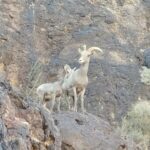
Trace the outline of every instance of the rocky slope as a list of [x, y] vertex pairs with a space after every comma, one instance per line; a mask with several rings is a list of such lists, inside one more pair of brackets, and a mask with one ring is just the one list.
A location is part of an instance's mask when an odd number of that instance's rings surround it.
[[88, 113], [84, 115], [79, 113], [71, 112], [67, 112], [55, 113], [51, 114], [48, 110], [37, 104], [33, 101], [27, 101], [23, 104], [21, 99], [21, 95], [12, 90], [12, 89], [8, 83], [2, 80], [0, 83], [0, 150], [61, 150], [101, 150], [105, 149], [110, 150], [123, 150], [127, 148], [130, 150], [132, 150], [136, 147], [127, 141], [122, 139], [118, 134], [114, 132], [110, 125], [105, 121], [95, 116]]
[[111, 122], [121, 120], [121, 118], [135, 101], [139, 99], [145, 99], [150, 100], [150, 87], [145, 85], [141, 84], [139, 70], [143, 62], [143, 57], [140, 51], [150, 48], [150, 0], [75, 0], [25, 0], [11, 0], [0, 0], [0, 70], [1, 78], [5, 78], [9, 80], [13, 88], [23, 89], [28, 95], [31, 89], [34, 94], [34, 88], [42, 82], [54, 81], [58, 71], [64, 64], [68, 63], [73, 67], [78, 65], [77, 60], [79, 56], [77, 52], [77, 48], [84, 43], [90, 46], [96, 46], [101, 47], [104, 51], [104, 56], [97, 56], [97, 59], [91, 59], [89, 70], [89, 76], [90, 82], [86, 91], [86, 105], [87, 111], [96, 115], [106, 118]]

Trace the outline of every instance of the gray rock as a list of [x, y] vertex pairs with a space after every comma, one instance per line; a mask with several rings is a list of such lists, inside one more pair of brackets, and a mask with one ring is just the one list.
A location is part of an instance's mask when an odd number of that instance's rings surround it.
[[1, 141], [5, 138], [7, 134], [7, 130], [5, 125], [2, 119], [0, 119], [0, 141]]
[[[20, 88], [24, 92], [33, 87], [32, 97], [34, 94], [34, 88], [40, 84], [46, 82], [51, 82], [52, 80], [56, 80], [57, 72], [65, 64], [69, 64], [73, 67], [78, 67], [77, 59], [80, 57], [77, 50], [80, 45], [84, 43], [90, 46], [96, 46], [101, 47], [104, 51], [104, 56], [97, 56], [98, 60], [91, 59], [91, 61], [88, 74], [90, 82], [86, 90], [85, 99], [85, 104], [88, 112], [96, 115], [105, 117], [110, 121], [120, 121], [121, 119], [135, 102], [141, 97], [141, 99], [150, 99], [149, 89], [150, 88], [140, 84], [139, 70], [141, 66], [136, 57], [136, 53], [141, 49], [146, 49], [150, 47], [150, 36], [149, 32], [150, 28], [150, 14], [149, 10], [150, 2], [149, 0], [140, 1], [112, 0], [103, 0], [99, 1], [87, 0], [61, 0], [48, 0], [24, 1], [14, 0], [14, 2], [7, 0], [1, 1], [0, 10], [0, 60], [4, 65], [5, 76], [14, 87]], [[41, 68], [33, 69], [34, 64], [40, 60]], [[42, 74], [38, 82], [36, 80], [40, 72]], [[149, 56], [145, 60], [147, 65], [149, 65]]]
[[39, 104], [35, 104], [30, 101], [30, 106], [25, 109], [20, 108], [14, 104], [14, 100], [10, 98], [6, 92], [3, 96], [3, 103], [0, 103], [4, 109], [8, 109], [10, 111], [5, 111], [1, 120], [0, 121], [0, 149], [5, 150], [30, 150], [34, 149], [39, 150], [44, 150], [48, 149], [52, 150], [55, 149], [60, 150], [58, 149], [67, 150], [84, 150], [82, 149], [90, 150], [92, 149], [97, 150], [101, 150], [105, 149], [110, 150], [114, 149], [115, 150], [119, 148], [122, 144], [130, 150], [129, 145], [123, 140], [121, 138], [112, 128], [108, 122], [93, 115], [88, 113], [83, 114], [76, 112], [65, 112], [55, 113], [51, 114], [48, 110]]
[[116, 20], [116, 19], [115, 15], [110, 12], [106, 14], [108, 15], [105, 16], [105, 23], [110, 24], [114, 23]]
[[[66, 147], [70, 147], [67, 149], [72, 150], [84, 150], [82, 149], [91, 150], [101, 150], [105, 149], [110, 150], [117, 150], [123, 142], [124, 143], [117, 134], [115, 134], [110, 125], [105, 121], [93, 115], [87, 113], [83, 115], [83, 114], [72, 112], [61, 112], [61, 113], [53, 115], [55, 119], [56, 122], [57, 120], [57, 125], [60, 130], [62, 138], [63, 145], [62, 146]], [[127, 144], [126, 147], [128, 147]]]
[[150, 49], [146, 49], [144, 52], [144, 66], [148, 67], [149, 69], [150, 67]]

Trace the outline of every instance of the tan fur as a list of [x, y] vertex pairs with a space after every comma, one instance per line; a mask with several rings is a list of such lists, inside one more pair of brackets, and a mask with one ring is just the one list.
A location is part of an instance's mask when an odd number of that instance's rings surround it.
[[77, 69], [72, 71], [69, 76], [65, 81], [64, 79], [64, 82], [62, 86], [62, 88], [67, 89], [71, 89], [72, 87], [74, 94], [74, 101], [75, 99], [74, 106], [74, 111], [77, 111], [77, 105], [78, 97], [80, 94], [81, 100], [81, 108], [83, 113], [85, 111], [84, 106], [84, 95], [86, 87], [88, 83], [88, 78], [87, 74], [90, 60], [90, 56], [92, 55], [94, 51], [98, 51], [102, 52], [102, 50], [100, 48], [96, 47], [92, 47], [88, 49], [87, 49], [86, 45], [83, 45], [81, 50], [81, 48], [78, 49], [78, 50], [81, 55], [80, 59], [79, 57], [80, 68]]

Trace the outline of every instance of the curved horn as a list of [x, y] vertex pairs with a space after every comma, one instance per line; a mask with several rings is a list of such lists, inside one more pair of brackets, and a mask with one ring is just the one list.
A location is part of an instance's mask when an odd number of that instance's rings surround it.
[[83, 50], [86, 50], [87, 46], [85, 44], [81, 46], [83, 47]]
[[82, 51], [81, 48], [78, 48], [78, 51], [81, 55]]
[[64, 67], [65, 72], [68, 73], [66, 72], [70, 73], [71, 69], [71, 68], [67, 63]]
[[102, 49], [101, 49], [97, 47], [92, 47], [87, 50], [87, 51], [91, 52], [96, 50], [102, 53], [103, 52]]

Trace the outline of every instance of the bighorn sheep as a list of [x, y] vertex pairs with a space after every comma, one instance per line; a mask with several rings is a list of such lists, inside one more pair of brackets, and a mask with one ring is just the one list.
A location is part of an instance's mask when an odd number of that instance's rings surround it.
[[46, 99], [51, 99], [52, 101], [51, 107], [50, 110], [52, 113], [53, 109], [55, 103], [56, 97], [58, 100], [57, 110], [60, 111], [60, 102], [61, 98], [63, 95], [63, 91], [67, 89], [63, 88], [62, 87], [63, 82], [69, 77], [69, 76], [73, 71], [76, 68], [72, 69], [71, 69], [69, 65], [65, 65], [64, 67], [65, 75], [64, 74], [59, 75], [59, 80], [55, 82], [51, 83], [46, 83], [39, 86], [36, 91], [37, 94], [40, 99], [41, 102], [42, 100], [42, 104], [43, 102], [45, 107], [46, 105]]
[[82, 112], [86, 111], [84, 109], [84, 96], [86, 87], [88, 83], [88, 77], [87, 75], [89, 66], [90, 58], [90, 57], [94, 52], [95, 51], [103, 52], [100, 48], [96, 47], [92, 47], [88, 49], [87, 50], [86, 45], [83, 45], [83, 49], [81, 49], [79, 48], [78, 50], [81, 55], [80, 59], [79, 57], [80, 68], [79, 68], [75, 70], [70, 74], [68, 78], [65, 79], [62, 85], [63, 90], [64, 89], [68, 89], [73, 88], [74, 98], [74, 111], [77, 111], [77, 105], [78, 97], [80, 94], [81, 102], [81, 108]]

